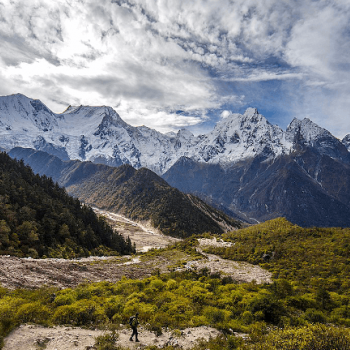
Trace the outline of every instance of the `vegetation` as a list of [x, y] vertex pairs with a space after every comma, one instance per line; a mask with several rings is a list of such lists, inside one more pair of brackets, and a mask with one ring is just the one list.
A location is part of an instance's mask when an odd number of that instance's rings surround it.
[[107, 224], [103, 218], [98, 218], [91, 208], [81, 204], [79, 200], [72, 198], [50, 178], [33, 174], [32, 170], [21, 161], [12, 160], [6, 153], [0, 153], [0, 254], [16, 255], [21, 257], [30, 256], [35, 258], [42, 257], [72, 257], [107, 254], [126, 254], [134, 251], [130, 240], [125, 241], [123, 237], [117, 233]]
[[[56, 290], [52, 288], [44, 288], [32, 291], [24, 290], [11, 291], [2, 289], [0, 303], [0, 324], [1, 336], [5, 336], [12, 329], [21, 323], [28, 322], [46, 325], [58, 324], [80, 326], [106, 327], [122, 323], [126, 324], [130, 315], [139, 312], [141, 321], [150, 330], [160, 335], [164, 326], [174, 329], [204, 325], [209, 325], [222, 330], [227, 334], [233, 331], [249, 333], [251, 340], [245, 343], [236, 337], [226, 336], [217, 340], [203, 349], [219, 349], [218, 345], [222, 345], [221, 349], [234, 349], [238, 345], [248, 349], [341, 349], [341, 347], [311, 347], [312, 339], [317, 339], [318, 344], [347, 344], [350, 339], [349, 329], [321, 324], [314, 326], [315, 320], [309, 321], [310, 313], [291, 306], [289, 296], [280, 292], [285, 283], [280, 281], [271, 286], [258, 286], [253, 283], [239, 285], [224, 279], [220, 279], [218, 275], [209, 275], [207, 270], [198, 272], [174, 273], [168, 275], [154, 276], [141, 280], [123, 279], [116, 284], [105, 282], [81, 285], [75, 289]], [[97, 340], [103, 350], [102, 344], [110, 346], [114, 337], [105, 336]], [[281, 329], [273, 330], [277, 324]], [[197, 349], [202, 349], [198, 344]]]
[[[14, 290], [0, 289], [0, 336], [4, 337], [15, 327], [25, 322], [47, 325], [55, 324], [116, 329], [121, 324], [127, 324], [129, 316], [139, 311], [141, 323], [149, 330], [160, 336], [165, 327], [173, 330], [206, 325], [222, 330], [220, 337], [194, 345], [193, 350], [229, 350], [233, 349], [252, 350], [314, 350], [349, 349], [350, 339], [349, 246], [350, 230], [337, 228], [323, 229], [315, 228], [303, 229], [283, 219], [278, 219], [227, 234], [222, 237], [235, 243], [232, 247], [207, 249], [213, 253], [231, 259], [258, 263], [273, 272], [274, 280], [272, 284], [258, 285], [254, 282], [238, 284], [230, 277], [212, 273], [207, 269], [199, 270], [175, 271], [165, 274], [156, 273], [152, 276], [141, 280], [124, 278], [116, 283], [104, 282], [83, 284], [73, 289], [59, 290], [47, 287], [35, 290]], [[168, 249], [150, 252], [144, 256], [168, 254], [182, 256], [183, 252], [194, 254], [196, 239], [192, 237]], [[95, 347], [101, 350], [122, 349], [114, 344], [118, 334], [113, 333], [97, 338]], [[233, 332], [245, 333], [245, 339], [233, 335]], [[170, 345], [165, 350], [174, 350]], [[155, 350], [151, 345], [148, 350]]]
[[[255, 264], [259, 264], [272, 272], [275, 279], [286, 279], [300, 290], [304, 292], [314, 292], [322, 290], [347, 295], [350, 288], [350, 228], [302, 228], [292, 224], [283, 218], [279, 218], [267, 222], [223, 235], [223, 238], [235, 244], [229, 248], [212, 248], [208, 250], [225, 258], [240, 261], [245, 261]], [[325, 308], [327, 303], [320, 294], [319, 298], [323, 300], [322, 304]]]

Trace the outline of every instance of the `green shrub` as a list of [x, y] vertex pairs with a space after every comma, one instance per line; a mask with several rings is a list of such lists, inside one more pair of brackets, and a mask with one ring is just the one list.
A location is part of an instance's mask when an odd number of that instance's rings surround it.
[[60, 291], [56, 296], [54, 300], [55, 305], [60, 306], [65, 305], [69, 305], [73, 304], [76, 300], [76, 297], [75, 292], [70, 289], [65, 289], [67, 290]]
[[113, 332], [96, 337], [94, 347], [98, 350], [117, 350], [121, 348], [115, 344], [119, 337], [119, 333], [118, 335], [115, 331], [111, 331]]
[[254, 314], [256, 318], [269, 323], [278, 324], [281, 318], [286, 312], [283, 305], [280, 301], [275, 299], [270, 295], [263, 295], [256, 298], [252, 300], [249, 306], [249, 310]]
[[60, 324], [71, 324], [81, 326], [81, 325], [98, 324], [108, 321], [103, 309], [97, 306], [97, 304], [92, 301], [86, 300], [82, 300], [70, 305], [66, 305], [58, 307], [55, 312], [53, 316], [53, 322]]
[[318, 325], [308, 325], [304, 327], [296, 328], [289, 328], [270, 332], [264, 341], [259, 344], [256, 344], [248, 349], [265, 350], [348, 350], [350, 342], [350, 330], [348, 329], [316, 324]]
[[44, 305], [40, 305], [42, 304], [38, 301], [39, 302], [28, 303], [24, 304], [19, 307], [15, 317], [20, 323], [25, 323], [29, 322], [36, 323], [42, 323], [47, 321], [49, 317], [50, 313], [50, 310]]
[[218, 309], [214, 307], [208, 306], [203, 311], [204, 316], [206, 317], [210, 325], [214, 326], [219, 323], [222, 323], [225, 319], [225, 314], [223, 310]]
[[326, 323], [327, 319], [323, 312], [321, 310], [311, 309], [307, 309], [305, 313], [305, 319], [312, 323]]

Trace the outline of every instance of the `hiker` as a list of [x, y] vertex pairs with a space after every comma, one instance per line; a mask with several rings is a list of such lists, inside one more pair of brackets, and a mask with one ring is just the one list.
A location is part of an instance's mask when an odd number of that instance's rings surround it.
[[133, 332], [129, 340], [132, 341], [133, 341], [133, 337], [135, 334], [135, 341], [138, 342], [139, 342], [138, 337], [137, 327], [139, 323], [138, 318], [139, 313], [136, 313], [135, 316], [131, 316], [129, 320], [129, 323], [132, 328]]

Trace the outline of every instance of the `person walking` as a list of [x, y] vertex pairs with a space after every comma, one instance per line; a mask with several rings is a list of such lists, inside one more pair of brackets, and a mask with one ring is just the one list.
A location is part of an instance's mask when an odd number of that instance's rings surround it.
[[130, 327], [131, 325], [132, 331], [133, 331], [131, 336], [129, 340], [132, 341], [133, 341], [133, 337], [135, 336], [135, 342], [139, 342], [138, 337], [137, 327], [139, 323], [138, 318], [138, 313], [134, 314], [136, 315], [130, 317], [129, 321]]

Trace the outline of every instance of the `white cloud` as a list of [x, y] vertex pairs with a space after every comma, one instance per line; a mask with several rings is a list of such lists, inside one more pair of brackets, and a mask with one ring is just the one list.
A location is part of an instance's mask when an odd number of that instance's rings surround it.
[[[350, 44], [348, 27], [350, 6], [349, 1], [275, 0], [196, 0], [190, 1], [154, 0], [82, 0], [78, 1], [68, 0], [0, 0], [0, 58], [1, 94], [19, 92], [41, 99], [57, 112], [63, 110], [66, 104], [91, 104], [119, 106], [133, 124], [141, 124], [146, 120], [149, 125], [161, 129], [198, 124], [206, 118], [206, 110], [230, 108], [229, 104], [237, 106], [244, 105], [244, 100], [255, 102], [255, 83], [281, 81], [289, 83], [291, 93], [296, 95], [300, 105], [291, 107], [298, 116], [311, 106], [310, 116], [324, 122], [332, 118], [336, 125], [348, 125], [340, 110], [346, 113], [350, 88], [349, 70]], [[242, 96], [236, 84], [251, 84], [252, 96]], [[193, 117], [178, 116], [168, 111], [185, 110]], [[285, 104], [290, 103], [285, 95]]]
[[232, 115], [232, 112], [227, 110], [225, 110], [221, 112], [220, 117], [224, 119]]

